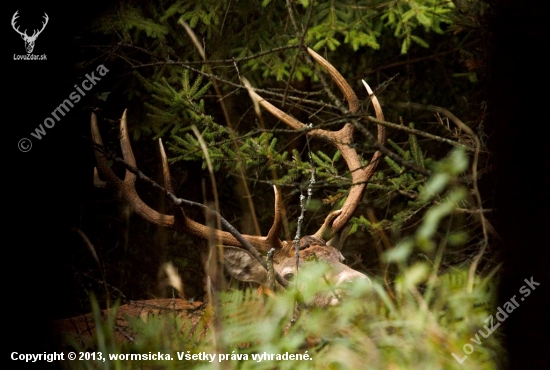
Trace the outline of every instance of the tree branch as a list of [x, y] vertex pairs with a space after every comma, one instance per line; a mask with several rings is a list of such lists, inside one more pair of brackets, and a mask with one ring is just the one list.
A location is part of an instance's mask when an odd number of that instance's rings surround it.
[[[137, 176], [137, 178], [149, 184], [153, 187], [159, 190], [168, 197], [170, 201], [184, 213], [183, 206], [187, 206], [201, 209], [208, 217], [217, 217], [220, 221], [224, 229], [232, 235], [267, 271], [267, 266], [266, 262], [255, 248], [224, 218], [216, 211], [211, 209], [203, 204], [177, 197], [174, 193], [168, 190], [143, 173], [142, 171], [130, 164], [121, 158], [111, 153], [103, 146], [93, 143], [92, 144], [94, 150], [99, 151], [115, 162], [122, 164], [126, 169]], [[275, 271], [276, 280], [285, 288], [289, 283], [284, 279]]]

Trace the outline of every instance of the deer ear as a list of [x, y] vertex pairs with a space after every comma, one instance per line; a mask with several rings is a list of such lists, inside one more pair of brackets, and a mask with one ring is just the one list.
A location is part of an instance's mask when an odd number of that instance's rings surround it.
[[224, 264], [227, 272], [239, 281], [250, 282], [255, 282], [265, 286], [268, 286], [268, 279], [267, 272], [263, 266], [248, 252], [240, 248], [235, 247], [223, 246], [224, 256]]

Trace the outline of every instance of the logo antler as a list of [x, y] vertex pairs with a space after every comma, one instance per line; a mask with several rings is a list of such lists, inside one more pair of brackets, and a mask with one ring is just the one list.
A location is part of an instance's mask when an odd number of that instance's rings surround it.
[[12, 17], [11, 24], [14, 30], [21, 35], [25, 43], [25, 47], [28, 54], [32, 53], [37, 38], [41, 33], [44, 29], [48, 23], [49, 19], [48, 14], [44, 13], [45, 22], [43, 22], [41, 30], [35, 30], [31, 36], [27, 35], [26, 28], [24, 32], [19, 31], [19, 27], [16, 28], [16, 20], [19, 16], [17, 10]]

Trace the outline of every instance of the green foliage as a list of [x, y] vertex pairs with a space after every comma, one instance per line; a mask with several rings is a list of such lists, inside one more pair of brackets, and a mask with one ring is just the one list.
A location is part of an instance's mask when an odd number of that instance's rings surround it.
[[[267, 182], [296, 187], [314, 171], [320, 187], [337, 190], [325, 196], [325, 203], [335, 205], [345, 198], [344, 188], [350, 185], [343, 162], [334, 157], [334, 153], [314, 142], [305, 154], [303, 148], [293, 148], [284, 133], [278, 134], [276, 129], [269, 133], [260, 130], [261, 125], [247, 111], [252, 104], [242, 89], [239, 76], [246, 76], [253, 85], [266, 90], [285, 86], [277, 81], [318, 81], [318, 71], [306, 62], [297, 48], [268, 52], [272, 49], [297, 46], [301, 42], [321, 52], [345, 75], [355, 76], [364, 68], [363, 61], [354, 61], [348, 56], [355, 51], [369, 56], [375, 50], [411, 51], [413, 43], [426, 47], [434, 34], [453, 38], [446, 30], [460, 20], [451, 0], [366, 1], [291, 1], [293, 16], [305, 33], [296, 33], [285, 2], [225, 1], [201, 0], [196, 2], [168, 1], [155, 5], [139, 6], [123, 3], [118, 10], [96, 22], [96, 31], [112, 37], [113, 43], [122, 43], [122, 49], [117, 51], [124, 61], [131, 61], [134, 80], [126, 92], [128, 100], [137, 99], [147, 112], [147, 119], [131, 127], [134, 137], [151, 136], [164, 139], [170, 152], [170, 162], [202, 161], [205, 169], [204, 155], [189, 127], [195, 125], [208, 145], [208, 152], [217, 173], [244, 176], [255, 182]], [[383, 209], [397, 192], [415, 198], [425, 179], [389, 157], [383, 159], [395, 175], [384, 178], [377, 177], [368, 186], [378, 191], [372, 202]], [[392, 141], [386, 142], [406, 161], [412, 161], [421, 168], [429, 168], [429, 163], [445, 155], [437, 152], [410, 134], [406, 145], [399, 145]], [[334, 102], [328, 102], [325, 108], [294, 104], [293, 112], [314, 117], [314, 128], [331, 122], [335, 117]], [[412, 201], [411, 207], [399, 206], [397, 212], [392, 211], [396, 229], [409, 220], [425, 205]], [[190, 38], [180, 25], [180, 21], [187, 22], [204, 48], [208, 62], [203, 62]], [[218, 87], [213, 97], [212, 80], [214, 75]], [[420, 122], [415, 125], [423, 129], [424, 123]], [[365, 144], [359, 150], [370, 150]], [[457, 73], [470, 73], [460, 69]]]
[[[304, 139], [305, 132], [296, 132], [302, 143], [295, 144], [277, 122], [267, 121], [249, 112], [252, 103], [241, 87], [239, 76], [246, 76], [253, 85], [264, 89], [262, 95], [279, 104], [283, 85], [277, 81], [309, 80], [312, 84], [318, 79], [312, 66], [308, 65], [297, 48], [266, 52], [271, 49], [296, 45], [301, 41], [323, 53], [345, 76], [356, 76], [364, 65], [360, 58], [349, 58], [349, 52], [360, 51], [364, 53], [395, 47], [396, 52], [413, 52], [413, 42], [426, 47], [433, 34], [450, 36], [446, 30], [458, 19], [451, 1], [424, 0], [383, 2], [369, 1], [300, 1], [294, 3], [293, 16], [308, 25], [304, 35], [294, 33], [287, 7], [281, 2], [264, 1], [259, 5], [248, 1], [228, 2], [202, 0], [195, 3], [181, 1], [139, 8], [123, 4], [119, 12], [120, 22], [99, 22], [98, 30], [112, 36], [124, 35], [124, 41], [134, 43], [125, 46], [139, 68], [132, 69], [139, 89], [131, 89], [129, 96], [137, 96], [147, 111], [147, 120], [133, 128], [134, 137], [148, 136], [163, 137], [170, 151], [170, 160], [173, 165], [185, 166], [185, 162], [198, 161], [206, 168], [204, 155], [190, 126], [196, 126], [208, 145], [208, 153], [218, 176], [242, 176], [262, 189], [263, 183], [277, 183], [290, 191], [306, 187], [311, 175], [315, 175], [315, 211], [321, 217], [343, 203], [351, 185], [350, 175], [340, 153]], [[385, 156], [383, 169], [369, 181], [364, 205], [385, 216], [377, 222], [364, 217], [364, 208], [360, 208], [351, 224], [350, 234], [361, 232], [371, 236], [378, 232], [390, 233], [393, 240], [411, 234], [410, 225], [420, 224], [420, 232], [411, 240], [425, 252], [432, 252], [437, 243], [432, 242], [437, 231], [433, 226], [447, 220], [457, 204], [471, 209], [466, 187], [442, 193], [451, 180], [466, 169], [467, 159], [452, 160], [433, 165], [450, 149], [412, 133], [402, 135], [397, 131], [391, 131], [385, 144], [402, 159]], [[290, 85], [287, 108], [296, 116], [307, 116], [313, 127], [329, 127], [336, 130], [341, 126], [341, 115], [333, 101], [324, 101], [310, 91], [298, 92]], [[409, 129], [423, 129], [461, 143], [461, 133], [440, 125], [435, 128], [425, 117], [409, 117]], [[445, 235], [453, 246], [473, 242], [471, 226], [458, 217], [447, 225], [453, 231]], [[178, 20], [187, 22], [205, 49], [208, 62], [203, 62]], [[372, 144], [358, 136], [355, 148], [367, 159], [372, 152]], [[438, 172], [430, 180], [407, 165]], [[396, 90], [411, 91], [409, 83], [395, 81]], [[271, 206], [260, 204], [257, 214], [270, 215]], [[291, 222], [298, 209], [297, 202], [288, 205]], [[213, 97], [212, 80], [217, 86]], [[452, 43], [461, 41], [453, 37]]]
[[[369, 184], [368, 189], [372, 193], [376, 194], [375, 199], [375, 204], [380, 207], [388, 207], [388, 202], [391, 201], [395, 194], [400, 194], [408, 197], [407, 206], [394, 212], [391, 222], [386, 221], [381, 223], [384, 229], [391, 228], [398, 229], [408, 222], [415, 215], [427, 206], [426, 200], [418, 197], [426, 183], [426, 178], [406, 168], [389, 157], [384, 157], [384, 160], [391, 172], [388, 171], [385, 176], [379, 175]], [[405, 160], [415, 163], [419, 167], [424, 168], [426, 162], [431, 163], [429, 159], [427, 161], [415, 134], [408, 134], [407, 149], [397, 144], [391, 138], [387, 139], [387, 144]], [[376, 229], [368, 220], [362, 216], [351, 220], [353, 226], [350, 230], [350, 235], [356, 232], [360, 229], [372, 232]], [[386, 194], [378, 197], [379, 193]], [[409, 127], [414, 128], [412, 122]]]
[[398, 1], [394, 2], [390, 5], [387, 13], [383, 14], [381, 18], [385, 21], [385, 26], [393, 29], [395, 37], [403, 40], [401, 46], [401, 53], [406, 54], [410, 48], [413, 42], [426, 48], [430, 45], [423, 39], [414, 33], [416, 28], [423, 27], [425, 31], [432, 31], [438, 33], [443, 33], [442, 23], [453, 24], [452, 20], [448, 15], [454, 7], [453, 1], [448, 0], [444, 1], [436, 0], [425, 0], [423, 1]]
[[[219, 303], [196, 327], [184, 317], [166, 314], [131, 320], [130, 324], [138, 339], [133, 343], [117, 344], [113, 342], [115, 326], [114, 315], [109, 315], [104, 325], [95, 307], [98, 330], [97, 341], [98, 349], [114, 354], [142, 354], [159, 353], [172, 356], [170, 361], [134, 360], [88, 363], [91, 367], [135, 367], [215, 369], [221, 366], [230, 369], [348, 369], [367, 368], [492, 369], [503, 362], [503, 350], [499, 341], [501, 336], [496, 326], [494, 331], [487, 328], [488, 318], [497, 312], [496, 301], [497, 288], [495, 276], [498, 266], [484, 276], [477, 274], [471, 276], [468, 267], [442, 268], [441, 264], [446, 242], [437, 238], [437, 230], [441, 230], [443, 217], [448, 217], [462, 198], [464, 187], [455, 181], [467, 166], [467, 158], [462, 149], [455, 149], [445, 158], [433, 165], [437, 170], [419, 196], [425, 200], [439, 197], [441, 202], [430, 206], [422, 223], [417, 229], [414, 237], [405, 238], [384, 254], [384, 261], [397, 270], [392, 282], [361, 279], [342, 287], [330, 286], [326, 277], [331, 272], [330, 267], [322, 263], [303, 265], [286, 290], [278, 290], [274, 296], [265, 297], [249, 290], [236, 290], [218, 293]], [[312, 304], [318, 296], [338, 294], [341, 301], [336, 305], [317, 307]], [[213, 361], [198, 358], [185, 360], [179, 357], [205, 354], [216, 355]], [[414, 261], [415, 251], [422, 251], [427, 258], [423, 261]], [[298, 356], [295, 360], [276, 358], [284, 354]], [[335, 160], [336, 156], [332, 158], [323, 156], [317, 159], [323, 162]], [[371, 227], [365, 218], [361, 217], [357, 221]], [[464, 353], [465, 345], [471, 345], [474, 350]], [[78, 360], [71, 365], [86, 366]], [[474, 278], [471, 291], [467, 282]], [[212, 321], [218, 316], [217, 325]]]
[[[226, 1], [204, 0], [192, 2], [181, 1], [163, 2], [157, 6], [137, 6], [125, 3], [113, 14], [101, 19], [95, 27], [98, 32], [123, 38], [124, 42], [131, 43], [149, 51], [150, 55], [171, 60], [192, 59], [196, 52], [177, 22], [186, 21], [203, 42], [208, 56], [241, 59], [275, 47], [297, 45], [302, 38], [289, 29], [287, 7], [281, 2], [262, 1], [261, 6], [255, 1]], [[432, 32], [439, 34], [445, 33], [443, 24], [452, 25], [456, 17], [449, 16], [455, 7], [451, 0], [402, 0], [389, 2], [366, 0], [322, 1], [298, 1], [295, 5], [296, 16], [303, 16], [311, 10], [304, 42], [316, 50], [342, 51], [347, 50], [355, 52], [367, 48], [378, 50], [382, 45], [393, 43], [388, 37], [398, 40], [401, 53], [407, 53], [413, 43], [428, 48], [427, 33]], [[261, 78], [274, 77], [278, 80], [291, 78], [301, 80], [306, 76], [315, 76], [311, 68], [300, 59], [296, 60], [297, 53], [293, 51], [287, 54], [271, 53], [247, 60], [238, 67], [247, 71], [247, 77], [255, 83]], [[152, 69], [156, 79], [171, 69], [160, 64]], [[139, 63], [140, 56], [132, 55], [132, 60]]]
[[[334, 51], [343, 43], [351, 46], [354, 52], [365, 46], [375, 49], [380, 49], [379, 37], [381, 33], [382, 27], [392, 30], [395, 37], [402, 40], [401, 53], [406, 54], [413, 42], [423, 47], [429, 47], [428, 43], [415, 32], [418, 27], [423, 27], [425, 32], [443, 33], [442, 23], [451, 24], [452, 20], [447, 15], [454, 7], [452, 1], [426, 0], [414, 1], [396, 1], [385, 4], [381, 2], [378, 6], [371, 1], [323, 1], [315, 2], [315, 12], [312, 18], [313, 26], [309, 28], [306, 41], [313, 44], [313, 48], [317, 50], [324, 48]], [[311, 5], [309, 1], [298, 2], [305, 8]], [[296, 42], [299, 40], [295, 39], [290, 42]]]
[[[340, 304], [321, 308], [296, 306], [298, 296], [306, 301], [320, 294], [327, 294], [334, 288], [322, 283], [327, 270], [323, 265], [303, 267], [290, 289], [267, 299], [249, 291], [237, 290], [221, 294], [219, 315], [221, 324], [216, 330], [208, 318], [200, 325], [205, 325], [193, 332], [189, 332], [190, 323], [180, 317], [169, 314], [148, 317], [146, 323], [140, 318], [133, 320], [131, 325], [138, 334], [135, 343], [115, 344], [107, 340], [108, 353], [121, 354], [138, 354], [161, 353], [173, 357], [171, 361], [134, 360], [110, 361], [109, 366], [129, 368], [138, 367], [206, 369], [216, 369], [221, 365], [229, 369], [355, 369], [404, 368], [457, 369], [493, 369], [502, 353], [497, 332], [485, 339], [461, 365], [455, 360], [451, 353], [462, 354], [461, 348], [483, 328], [485, 318], [495, 313], [495, 291], [484, 278], [477, 276], [473, 293], [466, 293], [467, 272], [460, 270], [452, 271], [439, 275], [426, 262], [404, 267], [396, 279], [394, 288], [389, 290], [376, 280], [372, 284], [363, 279], [348, 287], [347, 294]], [[214, 361], [194, 359], [180, 360], [178, 356], [202, 354], [217, 354]], [[71, 365], [97, 367], [111, 368], [102, 363], [74, 361]], [[296, 360], [277, 359], [276, 355], [285, 354], [303, 356]], [[109, 339], [114, 329], [112, 321], [109, 326], [103, 326]], [[201, 334], [205, 327], [209, 327], [206, 335]], [[220, 363], [220, 354], [226, 355]]]
[[[258, 195], [266, 190], [265, 183], [278, 183], [285, 191], [285, 201], [291, 225], [300, 207], [293, 197], [315, 175], [313, 211], [316, 222], [344, 202], [351, 185], [351, 177], [340, 152], [306, 138], [305, 132], [288, 132], [262, 110], [262, 118], [252, 112], [252, 104], [238, 77], [245, 76], [269, 100], [293, 115], [312, 126], [338, 130], [349, 117], [343, 117], [335, 102], [321, 94], [317, 67], [308, 64], [297, 46], [302, 41], [325, 56], [350, 81], [382, 65], [376, 72], [381, 87], [376, 91], [392, 121], [407, 120], [403, 127], [422, 131], [463, 144], [471, 139], [442, 118], [394, 108], [389, 102], [416, 101], [425, 104], [440, 104], [457, 114], [466, 112], [465, 123], [473, 127], [477, 121], [473, 93], [482, 76], [457, 62], [475, 60], [473, 53], [451, 54], [452, 64], [442, 71], [439, 63], [424, 65], [406, 64], [406, 75], [385, 65], [405, 63], [400, 54], [410, 53], [412, 59], [429, 60], [433, 57], [423, 48], [442, 46], [464, 50], [461, 17], [450, 0], [344, 1], [320, 1], [304, 0], [291, 2], [299, 28], [304, 27], [304, 34], [295, 32], [284, 1], [252, 1], [182, 0], [138, 7], [127, 2], [97, 22], [96, 29], [107, 42], [106, 54], [119, 56], [117, 62], [129, 63], [132, 73], [121, 74], [119, 97], [138, 111], [144, 109], [146, 118], [131, 127], [134, 139], [152, 137], [165, 139], [173, 167], [186, 169], [191, 162], [207, 163], [191, 127], [195, 125], [206, 142], [217, 177], [243, 178], [255, 186]], [[228, 368], [374, 368], [492, 369], [501, 350], [495, 333], [461, 366], [450, 354], [459, 352], [494, 310], [495, 283], [490, 276], [470, 275], [466, 262], [480, 239], [478, 219], [458, 213], [456, 208], [478, 211], [470, 198], [471, 184], [460, 177], [472, 175], [468, 155], [439, 141], [392, 128], [384, 145], [399, 157], [385, 156], [378, 173], [369, 180], [367, 192], [350, 224], [348, 246], [362, 254], [380, 233], [388, 238], [388, 249], [359, 267], [376, 272], [372, 287], [353, 286], [342, 304], [330, 307], [295, 310], [297, 300], [307, 300], [335, 288], [322, 283], [326, 269], [301, 270], [297, 281], [290, 290], [267, 300], [245, 290], [220, 293], [221, 306], [216, 313], [223, 324], [221, 331], [214, 330], [209, 317], [200, 325], [211, 326], [207, 337], [191, 332], [183, 319], [167, 315], [131, 323], [141, 335], [138, 342], [120, 347], [112, 342], [108, 324], [98, 347], [114, 353], [146, 353], [150, 351], [197, 353], [224, 351], [229, 354], [304, 353], [306, 348], [313, 361], [228, 361]], [[114, 363], [112, 367], [209, 368], [215, 365], [202, 361], [174, 363]], [[362, 156], [365, 167], [374, 150], [371, 142], [357, 132], [354, 147]], [[203, 61], [178, 21], [187, 21], [206, 51], [207, 62]], [[272, 204], [255, 201], [258, 214], [271, 219]], [[233, 181], [219, 181], [220, 193], [233, 192]], [[364, 103], [357, 122], [366, 125]], [[467, 2], [475, 14], [485, 9]], [[473, 291], [468, 291], [468, 279], [474, 278]], [[230, 208], [235, 220], [240, 218], [240, 212]], [[381, 220], [366, 216], [369, 209]], [[358, 91], [359, 99], [366, 99], [366, 93]], [[380, 261], [387, 269], [375, 266]]]
[[[147, 89], [152, 92], [151, 96], [156, 100], [162, 104], [162, 109], [153, 104], [145, 102], [145, 105], [150, 111], [149, 115], [152, 128], [156, 138], [165, 136], [168, 131], [173, 135], [193, 125], [201, 127], [210, 126], [210, 130], [214, 129], [215, 125], [211, 117], [205, 114], [203, 96], [209, 89], [210, 83], [202, 84], [203, 76], [198, 75], [196, 79], [191, 83], [189, 70], [175, 68], [172, 73], [172, 77], [168, 79], [163, 77], [158, 81], [150, 82], [143, 78], [142, 81]], [[221, 127], [216, 127], [219, 131]]]
[[[402, 241], [396, 246], [396, 250], [392, 250], [387, 257], [389, 262], [406, 260], [412, 252], [414, 244], [425, 252], [433, 252], [435, 247], [434, 239], [437, 231], [442, 219], [452, 214], [459, 205], [463, 203], [466, 199], [467, 190], [462, 186], [456, 186], [456, 177], [461, 174], [467, 168], [468, 162], [467, 158], [463, 150], [459, 148], [455, 148], [448, 157], [433, 165], [437, 172], [423, 185], [417, 184], [420, 191], [417, 201], [413, 202], [415, 206], [408, 209], [401, 215], [395, 215], [398, 217], [403, 217], [407, 215], [417, 207], [421, 208], [425, 207], [426, 203], [435, 198], [438, 200], [426, 211], [413, 239], [406, 239]], [[460, 231], [458, 234], [446, 235], [446, 237], [452, 237], [453, 243], [457, 243], [461, 240], [464, 240], [464, 234]], [[353, 221], [368, 227], [370, 227], [364, 221], [358, 220]], [[397, 219], [393, 226], [399, 222]]]

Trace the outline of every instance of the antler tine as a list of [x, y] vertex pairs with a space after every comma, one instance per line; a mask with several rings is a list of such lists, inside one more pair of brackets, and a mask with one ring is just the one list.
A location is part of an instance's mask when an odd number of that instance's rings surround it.
[[42, 17], [46, 19], [44, 20], [46, 21], [42, 22], [42, 28], [39, 30], [35, 29], [34, 31], [33, 29], [33, 35], [29, 37], [33, 38], [37, 38], [43, 31], [48, 23], [49, 19], [49, 18], [46, 13], [44, 13], [46, 14]]
[[[108, 184], [115, 188], [123, 199], [131, 206], [132, 210], [151, 223], [170, 228], [179, 228], [183, 231], [200, 238], [205, 239], [213, 232], [216, 239], [220, 240], [223, 245], [242, 247], [240, 243], [228, 232], [210, 228], [191, 219], [184, 214], [182, 220], [176, 224], [174, 216], [163, 214], [153, 209], [143, 202], [137, 193], [135, 186], [136, 175], [126, 169], [125, 179], [121, 180], [113, 171], [107, 162], [107, 156], [96, 148], [95, 153], [97, 166], [102, 177], [107, 180]], [[274, 223], [267, 237], [247, 235], [242, 235], [252, 246], [261, 251], [267, 251], [273, 247], [280, 249], [283, 243], [276, 237], [276, 230], [280, 225], [280, 214], [277, 202], [278, 196], [276, 192], [276, 215]], [[136, 163], [130, 143], [127, 128], [125, 111], [121, 120], [120, 144], [125, 162], [136, 169]], [[97, 123], [97, 116], [92, 112], [91, 119], [91, 132], [94, 143], [99, 146], [103, 146], [102, 140]], [[161, 144], [161, 155], [163, 163], [163, 171], [165, 179], [169, 178], [167, 184], [171, 184], [166, 155], [163, 147]]]
[[[131, 146], [128, 132], [127, 123], [127, 110], [125, 109], [122, 116], [120, 126], [120, 141], [121, 149], [124, 161], [126, 162], [135, 168], [137, 168], [135, 157]], [[135, 183], [136, 178], [135, 174], [126, 169], [124, 181], [132, 185]]]
[[164, 186], [166, 190], [172, 193], [174, 193], [171, 177], [169, 169], [168, 162], [165, 150], [161, 138], [159, 138], [159, 146], [161, 157], [162, 166], [164, 182]]
[[[282, 244], [277, 235], [281, 228], [282, 218], [280, 212], [280, 195], [277, 188], [274, 185], [275, 197], [275, 210], [274, 221], [272, 226], [266, 237], [260, 237], [247, 235], [243, 235], [243, 238], [248, 241], [256, 248], [263, 251], [267, 251], [272, 247], [280, 249]], [[161, 139], [159, 137], [159, 143], [165, 188], [165, 189], [174, 194], [172, 182], [168, 164], [167, 156]], [[201, 237], [208, 237], [209, 228], [190, 219], [183, 213], [183, 223], [190, 226], [195, 225], [192, 229], [201, 229], [201, 231], [194, 235]], [[223, 231], [215, 230], [216, 235], [226, 244], [232, 245], [233, 240], [227, 241], [227, 236], [234, 238], [229, 234], [225, 235]], [[235, 239], [236, 247], [241, 245]], [[195, 230], [191, 231], [187, 230], [189, 232], [194, 234]], [[269, 248], [265, 245], [268, 244]]]
[[[344, 204], [341, 208], [340, 213], [335, 216], [334, 212], [328, 215], [324, 224], [317, 232], [314, 236], [321, 237], [326, 240], [330, 240], [337, 233], [349, 222], [357, 206], [360, 202], [366, 189], [367, 183], [375, 173], [378, 165], [383, 155], [380, 150], [375, 151], [369, 163], [366, 167], [362, 167], [357, 152], [347, 142], [345, 143], [336, 145], [341, 152], [347, 164], [352, 176], [352, 187], [348, 196]], [[383, 112], [380, 104], [369, 85], [363, 79], [362, 81], [372, 101], [377, 119], [384, 120]], [[384, 143], [386, 136], [386, 130], [384, 126], [378, 124], [377, 128], [378, 132], [377, 139], [379, 143]], [[330, 219], [335, 219], [332, 223], [332, 227], [327, 227], [330, 223]], [[345, 128], [339, 131], [343, 131]]]
[[359, 108], [359, 100], [351, 87], [341, 74], [337, 70], [335, 67], [313, 50], [308, 47], [307, 50], [308, 54], [327, 71], [333, 80], [344, 94], [349, 106], [349, 111], [353, 113], [357, 112]]
[[26, 35], [26, 30], [23, 32], [19, 31], [19, 26], [16, 27], [16, 21], [19, 16], [18, 13], [18, 9], [14, 14], [11, 21], [12, 27], [17, 33], [23, 36], [24, 35]]
[[[108, 165], [107, 160], [105, 154], [100, 151], [96, 149], [94, 152], [96, 158], [97, 166], [102, 177], [112, 184], [116, 184], [121, 181], [114, 173]], [[97, 123], [97, 117], [95, 113], [91, 113], [91, 133], [93, 142], [98, 146], [103, 147], [103, 142], [99, 130]]]
[[100, 178], [99, 173], [97, 167], [94, 167], [94, 172], [93, 183], [95, 187], [100, 188], [105, 188], [107, 187], [107, 183]]
[[[306, 133], [311, 136], [321, 138], [330, 142], [340, 151], [347, 165], [352, 177], [352, 185], [346, 201], [340, 210], [332, 212], [328, 215], [323, 225], [314, 235], [328, 241], [348, 223], [362, 198], [368, 181], [374, 173], [382, 155], [379, 151], [375, 152], [368, 166], [362, 167], [361, 158], [352, 145], [355, 125], [348, 123], [338, 131], [332, 131], [321, 129], [313, 129]], [[356, 95], [340, 73], [326, 60], [310, 48], [306, 51], [328, 72], [333, 80], [344, 94], [349, 106], [349, 111], [354, 114], [359, 108], [359, 101]], [[255, 92], [245, 80], [243, 82], [252, 99], [256, 101], [274, 116], [296, 130], [304, 130], [308, 126], [287, 114], [268, 102]], [[372, 91], [368, 86], [367, 88], [375, 109], [377, 118], [383, 120], [383, 116], [381, 106]], [[385, 139], [385, 128], [378, 124], [378, 141], [382, 143]]]
[[274, 204], [275, 202], [274, 209], [274, 220], [272, 226], [267, 234], [266, 239], [272, 241], [275, 245], [278, 241], [279, 248], [281, 243], [277, 235], [280, 232], [282, 223], [282, 218], [280, 206], [281, 199], [280, 198], [280, 193], [276, 185], [273, 185], [275, 195]]
[[[375, 113], [377, 119], [383, 121], [385, 120], [383, 112], [380, 104], [378, 99], [368, 84], [362, 79], [362, 82], [367, 91], [372, 102]], [[367, 167], [365, 167], [364, 171], [367, 177], [367, 180], [371, 178], [374, 174], [382, 156], [381, 150], [377, 150], [373, 155], [373, 156]], [[378, 128], [377, 141], [380, 143], [384, 143], [386, 138], [386, 130], [384, 126], [378, 124]]]
[[[135, 212], [150, 222], [167, 227], [174, 227], [174, 216], [162, 214], [151, 208], [144, 203], [139, 196], [135, 188], [135, 182], [136, 176], [126, 169], [125, 180], [121, 180], [113, 171], [107, 162], [107, 158], [105, 154], [96, 149], [95, 154], [98, 169], [102, 177], [107, 180], [107, 183], [114, 187], [127, 202]], [[136, 167], [136, 162], [129, 141], [126, 123], [126, 110], [121, 120], [120, 135], [120, 142], [124, 160], [131, 166]], [[102, 140], [97, 123], [97, 116], [92, 112], [91, 121], [91, 129], [93, 141], [99, 146], [103, 146]]]
[[[375, 113], [377, 119], [384, 121], [385, 119], [381, 106], [378, 99], [368, 84], [362, 79], [362, 82], [367, 91], [372, 102]], [[386, 135], [386, 131], [384, 126], [378, 124], [378, 140], [381, 144], [385, 141]]]

